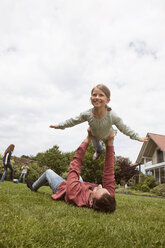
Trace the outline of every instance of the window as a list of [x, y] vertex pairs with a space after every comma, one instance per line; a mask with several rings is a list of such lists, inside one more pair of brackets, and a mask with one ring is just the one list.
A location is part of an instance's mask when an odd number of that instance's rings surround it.
[[157, 151], [157, 163], [159, 163], [164, 162], [163, 153], [159, 148]]

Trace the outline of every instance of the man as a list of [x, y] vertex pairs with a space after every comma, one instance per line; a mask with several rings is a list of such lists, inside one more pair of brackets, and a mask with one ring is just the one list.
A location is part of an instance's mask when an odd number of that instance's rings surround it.
[[80, 181], [81, 168], [84, 155], [91, 140], [92, 136], [90, 130], [88, 130], [88, 135], [84, 141], [81, 144], [77, 150], [70, 164], [70, 166], [67, 180], [65, 180], [58, 175], [53, 171], [49, 169], [36, 181], [34, 183], [30, 180], [27, 181], [27, 186], [33, 191], [37, 191], [39, 187], [43, 186], [47, 180], [53, 192], [52, 199], [57, 200], [63, 200], [67, 203], [73, 204], [79, 206], [83, 206], [91, 208], [95, 210], [106, 212], [112, 212], [116, 209], [115, 192], [114, 164], [114, 157], [113, 142], [114, 134], [113, 129], [110, 134], [107, 140], [106, 153], [104, 166], [103, 173], [103, 186], [86, 182]]

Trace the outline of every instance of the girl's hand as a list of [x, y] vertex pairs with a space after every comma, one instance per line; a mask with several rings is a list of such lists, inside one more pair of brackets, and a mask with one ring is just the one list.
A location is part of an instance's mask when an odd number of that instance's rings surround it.
[[148, 141], [148, 137], [141, 137], [143, 138], [139, 138], [138, 141], [143, 142], [147, 142]]
[[48, 127], [58, 129], [59, 128], [58, 125], [51, 125]]

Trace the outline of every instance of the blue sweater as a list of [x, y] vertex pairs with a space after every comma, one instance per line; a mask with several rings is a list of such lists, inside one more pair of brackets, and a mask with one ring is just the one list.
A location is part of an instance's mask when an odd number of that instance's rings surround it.
[[5, 163], [6, 158], [7, 154], [10, 154], [8, 155], [7, 164], [11, 163], [10, 162], [12, 151], [10, 149], [6, 154], [6, 155], [4, 155], [3, 159], [3, 163]]

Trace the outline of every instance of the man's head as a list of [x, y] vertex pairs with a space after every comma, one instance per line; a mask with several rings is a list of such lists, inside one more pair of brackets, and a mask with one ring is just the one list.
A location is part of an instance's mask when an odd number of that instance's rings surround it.
[[90, 207], [91, 207], [95, 210], [105, 212], [111, 212], [115, 211], [116, 207], [116, 201], [114, 196], [111, 196], [108, 190], [102, 187], [102, 185], [97, 185], [99, 186], [95, 187], [91, 193], [89, 201]]

